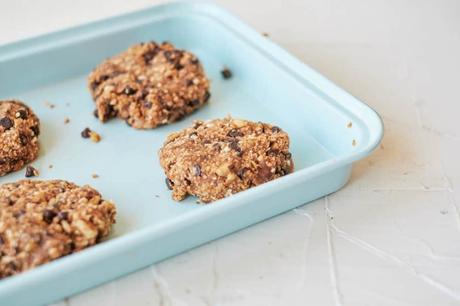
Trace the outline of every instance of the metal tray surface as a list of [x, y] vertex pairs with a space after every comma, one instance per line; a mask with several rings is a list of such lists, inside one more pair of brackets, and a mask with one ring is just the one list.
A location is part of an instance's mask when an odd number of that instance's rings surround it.
[[[0, 47], [0, 98], [18, 98], [30, 105], [40, 118], [42, 127], [40, 157], [32, 164], [41, 171], [39, 179], [64, 179], [80, 184], [90, 184], [117, 204], [117, 222], [109, 239], [98, 245], [21, 274], [0, 281], [0, 305], [41, 305], [92, 287], [283, 212], [338, 190], [347, 182], [354, 162], [370, 154], [382, 138], [382, 123], [378, 115], [370, 108], [219, 7], [205, 3], [171, 3], [18, 42]], [[164, 175], [157, 158], [157, 153], [167, 134], [190, 125], [193, 120], [219, 118], [230, 114], [234, 117], [267, 122], [280, 126], [290, 134], [291, 150], [296, 168], [295, 173], [207, 205], [198, 205], [192, 196], [180, 203], [174, 202], [164, 183]], [[191, 50], [200, 58], [211, 81], [211, 98], [209, 104], [178, 123], [147, 131], [134, 130], [119, 119], [101, 125], [92, 115], [94, 105], [87, 89], [86, 76], [98, 63], [136, 43], [150, 40], [169, 41], [181, 48]], [[102, 134], [102, 142], [95, 144], [81, 138], [80, 133], [87, 125]], [[0, 184], [23, 179], [24, 170], [0, 178]], [[223, 66], [230, 67], [234, 77], [224, 81], [219, 73]], [[54, 109], [45, 105], [45, 101], [55, 104]], [[70, 124], [64, 124], [64, 117], [70, 117]], [[91, 178], [93, 173], [100, 175], [98, 179]]]

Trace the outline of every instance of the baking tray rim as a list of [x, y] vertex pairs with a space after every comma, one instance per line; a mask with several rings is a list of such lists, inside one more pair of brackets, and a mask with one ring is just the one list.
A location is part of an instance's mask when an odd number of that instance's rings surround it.
[[[265, 56], [270, 57], [272, 61], [305, 85], [322, 93], [326, 92], [330, 98], [332, 92], [336, 96], [342, 96], [339, 100], [334, 99], [335, 105], [361, 121], [362, 125], [368, 132], [367, 143], [358, 145], [355, 151], [310, 166], [278, 179], [239, 193], [174, 218], [155, 225], [151, 225], [122, 235], [99, 244], [71, 256], [67, 256], [25, 272], [0, 281], [0, 295], [18, 286], [25, 286], [29, 283], [39, 282], [44, 275], [52, 275], [54, 271], [64, 272], [69, 269], [81, 268], [102, 258], [107, 258], [125, 251], [132, 247], [191, 225], [247, 203], [251, 198], [256, 199], [262, 194], [273, 193], [348, 165], [369, 155], [379, 144], [383, 136], [383, 122], [378, 113], [369, 106], [351, 95], [268, 39], [217, 5], [204, 1], [190, 2], [174, 1], [174, 2], [158, 5], [116, 16], [83, 24], [6, 44], [0, 46], [0, 66], [3, 61], [26, 56], [76, 42], [81, 41], [88, 32], [95, 35], [103, 30], [107, 33], [107, 26], [111, 27], [110, 32], [125, 28], [131, 23], [131, 27], [138, 26], [156, 20], [155, 15], [170, 9], [177, 9], [176, 13], [168, 13], [167, 17], [195, 14], [210, 17], [235, 33]], [[355, 114], [360, 112], [365, 113], [365, 117]], [[354, 108], [354, 112], [348, 109]]]

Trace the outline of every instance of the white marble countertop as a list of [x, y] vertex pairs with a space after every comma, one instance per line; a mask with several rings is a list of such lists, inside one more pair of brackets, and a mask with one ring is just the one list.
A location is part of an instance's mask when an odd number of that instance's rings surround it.
[[[55, 305], [251, 305], [460, 305], [460, 120], [460, 2], [455, 0], [399, 1], [284, 0], [268, 1], [223, 0], [218, 2], [259, 30], [270, 34], [270, 38], [377, 110], [383, 116], [386, 133], [382, 145], [371, 157], [356, 164], [351, 181], [343, 190], [275, 218], [60, 302]], [[125, 1], [91, 0], [73, 1], [69, 0], [13, 1], [1, 0], [0, 5], [0, 44], [151, 5], [158, 1], [137, 0]]]

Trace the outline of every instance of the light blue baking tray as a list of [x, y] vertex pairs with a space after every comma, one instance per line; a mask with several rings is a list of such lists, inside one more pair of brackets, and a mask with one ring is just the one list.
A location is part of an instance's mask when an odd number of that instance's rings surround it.
[[[0, 98], [18, 98], [27, 102], [40, 117], [42, 126], [40, 157], [32, 164], [40, 170], [40, 179], [65, 179], [81, 184], [90, 184], [102, 192], [105, 198], [113, 199], [118, 209], [117, 223], [110, 238], [97, 246], [52, 262], [25, 273], [0, 281], [0, 305], [42, 305], [95, 286], [163, 259], [271, 217], [337, 190], [347, 182], [354, 162], [370, 154], [382, 139], [382, 121], [373, 110], [347, 93], [221, 8], [207, 3], [172, 3], [0, 47]], [[280, 126], [289, 133], [296, 171], [292, 174], [206, 206], [196, 204], [192, 196], [180, 203], [174, 202], [164, 183], [164, 175], [158, 163], [157, 152], [167, 134], [190, 125], [193, 120], [223, 117], [229, 114], [235, 117], [267, 122]], [[167, 40], [182, 48], [190, 50], [199, 56], [211, 81], [211, 98], [209, 104], [181, 122], [149, 131], [136, 131], [118, 119], [102, 125], [92, 115], [94, 105], [86, 87], [86, 75], [102, 60], [123, 50], [135, 43], [148, 40], [162, 41]], [[103, 139], [98, 145], [81, 138], [80, 131], [87, 126], [99, 132]], [[23, 178], [24, 170], [0, 178], [0, 184]], [[225, 66], [229, 67], [235, 77], [223, 81], [219, 71]], [[70, 124], [64, 124], [65, 116], [70, 118]], [[51, 109], [44, 101], [56, 105]], [[99, 178], [93, 179], [91, 174], [99, 174]]]

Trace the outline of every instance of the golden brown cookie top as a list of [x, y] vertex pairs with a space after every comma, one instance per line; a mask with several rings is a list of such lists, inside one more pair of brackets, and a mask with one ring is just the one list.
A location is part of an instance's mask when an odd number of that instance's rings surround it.
[[109, 234], [112, 225], [115, 221], [116, 210], [114, 204], [101, 198], [101, 194], [89, 186], [80, 187], [72, 183], [61, 180], [42, 181], [38, 180], [22, 180], [17, 182], [0, 185], [0, 278], [16, 274], [55, 259], [80, 250], [96, 243]]
[[188, 51], [177, 49], [171, 44], [166, 42], [159, 44], [152, 42], [136, 44], [120, 54], [108, 59], [98, 66], [89, 76], [89, 87], [96, 104], [96, 110], [95, 115], [104, 122], [113, 117], [118, 117], [125, 120], [130, 125], [135, 128], [144, 129], [153, 128], [159, 125], [166, 124], [176, 121], [200, 107], [209, 99], [209, 82], [206, 77], [202, 66], [196, 56]]
[[29, 107], [20, 101], [15, 100], [0, 101], [0, 176], [4, 175], [10, 172], [19, 170], [27, 163], [33, 160], [37, 157], [39, 149], [38, 138], [40, 130], [40, 123], [38, 118]]
[[192, 127], [183, 130], [169, 135], [159, 153], [161, 164], [165, 171], [167, 178], [167, 183], [173, 191], [173, 199], [182, 200], [187, 194], [196, 195], [204, 202], [210, 202], [263, 183], [282, 176], [293, 171], [293, 164], [289, 147], [289, 136], [278, 127], [269, 124], [236, 119], [230, 117], [205, 122], [197, 120]]

